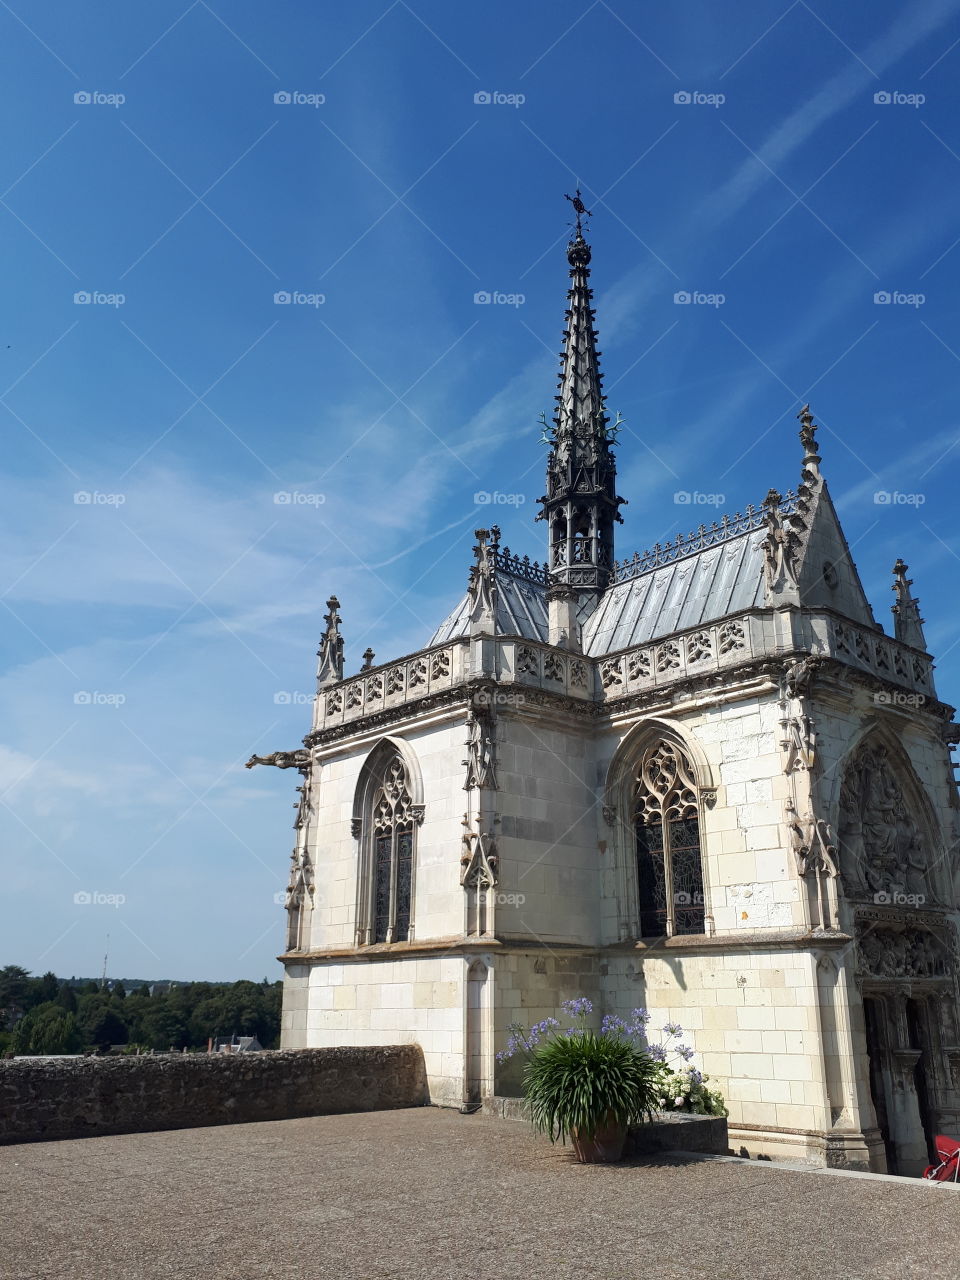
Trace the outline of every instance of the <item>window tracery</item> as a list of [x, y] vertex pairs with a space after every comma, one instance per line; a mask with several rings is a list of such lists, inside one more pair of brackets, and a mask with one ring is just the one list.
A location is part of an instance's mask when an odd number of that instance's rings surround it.
[[688, 756], [675, 744], [661, 740], [646, 748], [635, 776], [634, 814], [640, 937], [656, 937], [665, 934], [693, 934], [705, 932], [705, 908], [696, 777]]

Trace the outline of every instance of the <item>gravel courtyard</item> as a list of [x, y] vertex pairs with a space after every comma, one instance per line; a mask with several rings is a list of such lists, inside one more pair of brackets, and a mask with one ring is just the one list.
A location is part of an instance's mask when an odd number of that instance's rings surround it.
[[800, 1172], [760, 1163], [677, 1156], [640, 1159], [617, 1166], [579, 1166], [566, 1149], [534, 1136], [525, 1124], [434, 1109], [417, 1109], [0, 1147], [0, 1276], [14, 1278], [81, 1277], [108, 1280], [226, 1276], [232, 1280], [328, 1277], [346, 1280], [574, 1280], [625, 1280], [636, 1277], [784, 1280], [866, 1280], [956, 1274], [960, 1263], [960, 1192], [913, 1182]]

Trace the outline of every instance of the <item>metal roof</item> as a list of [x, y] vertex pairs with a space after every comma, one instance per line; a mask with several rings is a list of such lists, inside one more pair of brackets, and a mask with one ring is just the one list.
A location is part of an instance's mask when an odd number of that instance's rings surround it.
[[[638, 645], [762, 605], [763, 599], [763, 530], [753, 530], [609, 587], [583, 629], [583, 652], [593, 657]], [[548, 634], [548, 615], [543, 586], [500, 572], [497, 576], [497, 632], [546, 642]], [[429, 641], [430, 646], [469, 634], [469, 600], [466, 595]]]
[[763, 572], [762, 531], [751, 531], [608, 588], [595, 611], [584, 625], [583, 651], [593, 657], [644, 643], [763, 604]]
[[[498, 634], [521, 636], [528, 639], [546, 642], [548, 635], [548, 617], [544, 587], [535, 583], [519, 579], [506, 573], [497, 573], [496, 626]], [[428, 647], [468, 634], [470, 608], [469, 597], [465, 595], [456, 608], [441, 625], [429, 642]]]

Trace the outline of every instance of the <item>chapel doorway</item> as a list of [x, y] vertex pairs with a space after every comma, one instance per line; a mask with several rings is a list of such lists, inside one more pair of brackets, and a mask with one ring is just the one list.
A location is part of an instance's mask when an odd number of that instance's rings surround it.
[[932, 1163], [935, 1158], [934, 1131], [927, 1070], [928, 1052], [928, 1029], [925, 1004], [915, 999], [907, 999], [907, 1017], [908, 1039], [911, 1048], [919, 1050], [920, 1054], [914, 1067], [914, 1083], [917, 1096], [919, 1113], [926, 1143], [928, 1156]]
[[863, 1002], [869, 1071], [870, 1091], [878, 1127], [885, 1149], [888, 1174], [897, 1174], [896, 1150], [891, 1135], [887, 1103], [889, 1074], [888, 1061], [889, 1051], [885, 1036], [886, 1024], [885, 1010], [881, 999], [866, 997]]

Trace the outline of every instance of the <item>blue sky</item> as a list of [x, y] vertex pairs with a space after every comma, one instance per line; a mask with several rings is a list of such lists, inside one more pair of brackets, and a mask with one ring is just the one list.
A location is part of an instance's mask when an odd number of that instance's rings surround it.
[[[545, 464], [536, 417], [552, 410], [566, 283], [567, 192], [579, 181], [593, 216], [594, 277], [609, 409], [624, 413], [619, 490], [629, 499], [617, 551], [629, 554], [799, 479], [796, 412], [809, 399], [820, 423], [824, 469], [877, 617], [889, 627], [893, 559], [909, 562], [945, 700], [960, 698], [960, 538], [955, 527], [960, 371], [960, 1], [833, 6], [746, 0], [736, 6], [595, 4], [283, 3], [24, 4], [0, 5], [0, 78], [7, 126], [0, 188], [3, 268], [0, 398], [4, 435], [0, 701], [1, 960], [66, 974], [98, 972], [109, 935], [111, 973], [188, 978], [277, 977], [294, 796], [289, 774], [241, 767], [251, 752], [295, 747], [309, 726], [309, 699], [326, 596], [340, 597], [349, 672], [369, 644], [383, 661], [421, 646], [464, 589], [474, 528], [492, 519], [477, 493], [516, 496], [495, 509], [510, 548], [541, 559], [544, 527], [533, 522]], [[475, 303], [476, 293], [513, 295], [513, 302]]]

